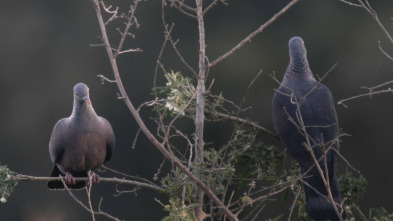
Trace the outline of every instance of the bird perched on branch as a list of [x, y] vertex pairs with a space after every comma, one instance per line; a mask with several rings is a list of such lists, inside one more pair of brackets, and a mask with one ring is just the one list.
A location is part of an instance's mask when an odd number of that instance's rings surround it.
[[[303, 176], [305, 194], [306, 198], [306, 208], [310, 217], [317, 221], [328, 220], [340, 220], [338, 213], [345, 220], [345, 213], [340, 205], [342, 201], [340, 196], [338, 183], [336, 174], [337, 166], [337, 155], [335, 151], [339, 151], [339, 126], [331, 92], [327, 87], [316, 80], [313, 75], [310, 69], [307, 58], [307, 53], [302, 38], [298, 37], [292, 37], [289, 42], [289, 47], [290, 61], [284, 77], [279, 87], [276, 91], [273, 98], [273, 121], [275, 129], [280, 139], [290, 154], [300, 165]], [[336, 204], [337, 212], [328, 196], [328, 190], [330, 191]], [[316, 163], [318, 160], [319, 170]]]
[[[75, 181], [75, 177], [86, 177], [88, 172], [100, 166], [105, 162], [110, 160], [115, 147], [115, 138], [113, 130], [109, 122], [104, 118], [97, 115], [94, 110], [89, 95], [89, 89], [85, 83], [78, 83], [73, 87], [74, 97], [73, 110], [70, 117], [59, 120], [54, 127], [50, 140], [49, 146], [49, 150], [51, 161], [55, 164], [51, 176], [54, 177], [61, 175], [65, 176], [65, 182], [69, 189], [78, 189], [82, 188], [86, 185], [86, 181]], [[64, 184], [60, 181], [49, 181], [47, 185], [49, 189], [64, 189]], [[100, 179], [97, 174], [92, 173], [92, 183], [99, 183]]]

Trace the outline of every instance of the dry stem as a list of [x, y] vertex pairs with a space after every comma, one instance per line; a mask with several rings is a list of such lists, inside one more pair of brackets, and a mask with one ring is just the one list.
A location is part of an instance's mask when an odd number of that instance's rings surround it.
[[102, 36], [105, 46], [108, 57], [110, 61], [115, 79], [123, 100], [131, 113], [138, 124], [142, 131], [150, 141], [168, 160], [172, 162], [181, 170], [195, 183], [202, 189], [204, 190], [209, 197], [213, 199], [214, 203], [229, 217], [233, 220], [238, 220], [221, 201], [217, 197], [208, 186], [207, 186], [202, 182], [185, 166], [181, 163], [179, 159], [168, 151], [157, 139], [149, 130], [131, 102], [126, 92], [121, 79], [118, 68], [117, 63], [110, 46], [109, 40], [104, 22], [102, 16], [101, 11], [98, 0], [91, 0], [96, 11], [98, 21]]

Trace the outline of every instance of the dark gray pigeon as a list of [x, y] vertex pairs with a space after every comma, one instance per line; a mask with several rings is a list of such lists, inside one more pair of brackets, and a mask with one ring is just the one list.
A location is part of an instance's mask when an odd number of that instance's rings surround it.
[[[51, 176], [56, 177], [63, 175], [68, 188], [73, 189], [78, 189], [83, 188], [86, 184], [85, 180], [76, 182], [74, 177], [86, 177], [88, 172], [100, 166], [105, 162], [110, 160], [115, 147], [115, 138], [113, 130], [109, 122], [96, 114], [92, 106], [89, 96], [89, 89], [85, 83], [79, 83], [74, 86], [74, 99], [73, 110], [71, 116], [58, 121], [53, 130], [50, 140], [49, 147], [49, 151], [52, 162], [55, 163]], [[51, 181], [47, 183], [49, 189], [65, 189], [61, 181]], [[100, 180], [98, 175], [93, 173], [92, 179], [93, 183], [99, 183]]]
[[[306, 185], [304, 185], [306, 200], [306, 208], [310, 217], [317, 221], [328, 220], [339, 220], [332, 203], [327, 200], [328, 193], [321, 177], [308, 150], [303, 146], [307, 142], [306, 138], [307, 135], [317, 160], [320, 159], [319, 164], [325, 173], [324, 159], [321, 145], [325, 148], [332, 147], [339, 151], [339, 145], [338, 141], [339, 133], [339, 128], [338, 121], [332, 96], [330, 90], [322, 84], [316, 81], [309, 67], [303, 40], [299, 37], [292, 37], [289, 42], [290, 62], [282, 82], [280, 86], [275, 93], [273, 99], [273, 121], [275, 129], [280, 139], [292, 157], [300, 164], [302, 173], [306, 176], [303, 180], [309, 184], [324, 196], [322, 196]], [[336, 174], [337, 166], [337, 154], [332, 150], [328, 150], [326, 157], [330, 189], [336, 203], [341, 204], [341, 198]], [[301, 118], [306, 128], [307, 134], [306, 135], [299, 129]], [[297, 104], [300, 104], [300, 111], [301, 115], [297, 114]], [[345, 211], [342, 216], [345, 220]], [[290, 119], [294, 119], [291, 123]]]

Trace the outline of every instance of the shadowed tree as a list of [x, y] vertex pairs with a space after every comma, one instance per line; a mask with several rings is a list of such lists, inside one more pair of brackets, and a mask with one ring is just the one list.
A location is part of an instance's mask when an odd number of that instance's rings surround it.
[[[138, 167], [127, 167], [129, 174], [103, 167], [114, 178], [106, 178], [100, 174], [102, 182], [116, 183], [116, 196], [135, 193], [140, 187], [155, 191], [161, 199], [154, 198], [168, 215], [163, 220], [258, 220], [273, 213], [280, 213], [270, 220], [281, 220], [286, 210], [266, 211], [265, 205], [281, 202], [276, 198], [282, 196], [284, 202], [293, 197], [287, 220], [308, 220], [304, 201], [307, 200], [307, 209], [311, 217], [317, 220], [342, 220], [340, 213], [343, 207], [335, 174], [339, 132], [337, 119], [331, 95], [327, 88], [315, 80], [308, 66], [301, 38], [294, 38], [290, 67], [276, 97], [281, 96], [283, 104], [275, 114], [279, 114], [281, 125], [287, 129], [279, 135], [289, 152], [268, 144], [272, 141], [264, 137], [278, 138], [275, 134], [255, 121], [246, 101], [248, 91], [263, 71], [258, 73], [246, 90], [242, 102], [231, 101], [234, 97], [226, 93], [215, 93], [218, 87], [213, 82], [220, 68], [229, 64], [224, 61], [262, 32], [300, 0], [288, 0], [288, 4], [253, 31], [236, 40], [237, 44], [231, 45], [225, 53], [221, 51], [231, 41], [214, 41], [214, 33], [206, 30], [212, 30], [210, 13], [216, 5], [229, 4], [226, 0], [201, 1], [162, 0], [162, 21], [164, 30], [162, 46], [156, 61], [153, 84], [153, 96], [147, 101], [140, 104], [139, 94], [126, 89], [131, 79], [143, 86], [139, 73], [145, 73], [132, 68], [133, 75], [124, 75], [128, 70], [122, 64], [136, 58], [127, 54], [155, 48], [152, 40], [147, 47], [142, 45], [140, 39], [145, 36], [136, 31], [140, 25], [136, 16], [147, 14], [146, 9], [153, 5], [151, 1], [135, 0], [115, 4], [127, 4], [126, 8], [110, 5], [112, 1], [90, 0], [96, 12], [100, 33], [98, 41], [90, 45], [105, 48], [113, 75], [98, 75], [103, 83], [116, 83], [118, 91], [117, 98], [123, 101], [140, 128], [133, 137], [132, 148], [146, 145], [139, 139], [142, 133], [165, 158], [160, 165], [152, 180], [131, 175], [142, 171], [139, 160], [135, 163]], [[101, 210], [101, 204], [108, 212], [113, 205], [103, 204], [103, 197], [96, 206], [95, 198], [100, 196], [100, 191], [91, 191], [103, 186], [86, 186], [88, 199], [86, 203], [74, 194], [66, 183], [85, 182], [99, 177], [77, 177], [74, 172], [64, 173], [66, 181], [56, 175], [56, 177], [39, 177], [16, 174], [4, 167], [0, 167], [0, 202], [5, 203], [17, 182], [24, 180], [41, 180], [58, 182], [82, 208], [91, 214], [94, 221], [97, 214], [112, 220], [121, 220]], [[364, 191], [364, 186], [349, 174], [338, 178], [348, 218], [352, 219], [356, 211], [364, 220], [368, 220], [354, 202]], [[185, 40], [191, 36], [183, 34], [184, 21], [198, 38], [197, 50]], [[286, 151], [290, 153], [301, 165], [302, 173], [286, 164]], [[124, 214], [120, 213], [115, 216], [138, 221], [137, 215], [126, 209]], [[223, 141], [218, 137], [210, 138], [213, 130], [218, 133], [225, 126]], [[141, 19], [142, 29], [150, 26]], [[302, 70], [305, 74], [294, 82], [298, 75]], [[380, 214], [389, 216], [388, 211], [380, 210]], [[235, 66], [239, 67], [243, 60], [236, 60]], [[129, 133], [118, 137], [128, 139]], [[138, 155], [138, 157], [152, 156], [150, 152], [146, 155]], [[303, 193], [303, 182], [305, 186], [306, 198]], [[80, 170], [86, 176], [87, 170]], [[135, 12], [143, 7], [140, 14]], [[178, 18], [186, 15], [186, 20]], [[150, 212], [155, 209], [149, 205]], [[267, 47], [265, 52], [272, 53]], [[236, 84], [236, 88], [241, 88], [240, 84]], [[123, 184], [119, 190], [117, 184]], [[248, 60], [250, 56], [241, 57]], [[116, 113], [112, 107], [111, 113]], [[151, 64], [144, 67], [151, 68]]]

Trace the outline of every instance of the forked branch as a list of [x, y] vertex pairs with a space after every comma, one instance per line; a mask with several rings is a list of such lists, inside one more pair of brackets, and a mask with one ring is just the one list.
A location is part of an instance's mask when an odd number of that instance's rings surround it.
[[231, 220], [238, 220], [237, 218], [213, 192], [209, 187], [202, 182], [184, 165], [183, 165], [179, 159], [168, 151], [157, 139], [150, 131], [146, 126], [144, 122], [130, 100], [126, 92], [121, 79], [118, 68], [116, 58], [113, 54], [107, 34], [106, 27], [103, 20], [100, 6], [98, 0], [91, 0], [96, 12], [100, 29], [101, 31], [103, 42], [105, 45], [106, 51], [111, 64], [115, 79], [121, 95], [127, 107], [131, 113], [141, 129], [141, 130], [150, 141], [167, 159], [173, 163], [188, 176], [188, 178], [198, 185], [214, 202]]

